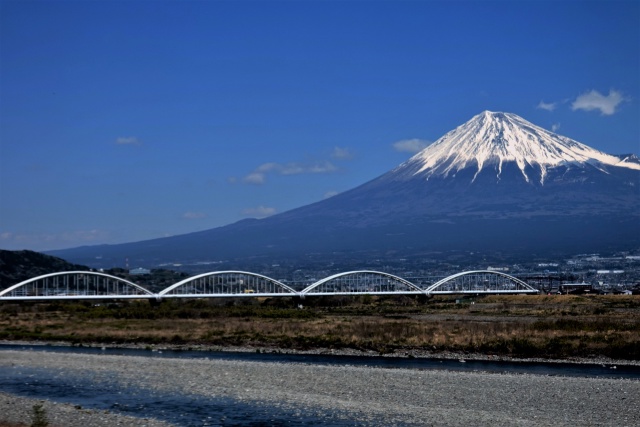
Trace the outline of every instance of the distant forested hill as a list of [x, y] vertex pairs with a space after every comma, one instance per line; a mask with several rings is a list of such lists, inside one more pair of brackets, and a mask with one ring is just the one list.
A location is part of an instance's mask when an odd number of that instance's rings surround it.
[[63, 259], [28, 250], [16, 251], [0, 250], [0, 290], [7, 288], [22, 281], [45, 274], [63, 271], [87, 271], [91, 269], [85, 266], [69, 263]]

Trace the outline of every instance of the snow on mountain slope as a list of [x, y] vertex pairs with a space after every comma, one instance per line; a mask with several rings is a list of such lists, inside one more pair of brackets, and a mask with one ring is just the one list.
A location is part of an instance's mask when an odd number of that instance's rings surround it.
[[[632, 165], [631, 169], [632, 168], [635, 169], [639, 169], [640, 167], [640, 159], [637, 155], [633, 154], [627, 154], [629, 155], [624, 155], [616, 156], [620, 158], [620, 162], [618, 166]], [[639, 167], [633, 167], [633, 165], [637, 166]]]
[[496, 254], [501, 261], [507, 254], [529, 260], [533, 256], [550, 256], [601, 251], [610, 252], [634, 250], [640, 246], [640, 160], [633, 154], [612, 156], [540, 128], [513, 114], [484, 112], [451, 132], [397, 168], [357, 187], [320, 201], [261, 219], [248, 219], [222, 227], [180, 235], [124, 244], [73, 248], [49, 253], [76, 263], [101, 268], [120, 265], [125, 258], [138, 265], [148, 267], [170, 263], [208, 265], [210, 260], [224, 260], [236, 268], [240, 265], [267, 265], [303, 259], [314, 264], [328, 260], [369, 262], [373, 259], [392, 259], [464, 251], [482, 253], [482, 257]]
[[[563, 166], [588, 164], [606, 173], [606, 167], [611, 166], [640, 170], [640, 164], [604, 153], [569, 138], [561, 136], [537, 126], [514, 114], [497, 112], [484, 111], [466, 123], [451, 131], [398, 167], [396, 171], [407, 170], [413, 175], [423, 176], [427, 179], [433, 176], [448, 177], [465, 168], [472, 167], [476, 170], [472, 182], [484, 168], [491, 166], [496, 172], [496, 177], [500, 179], [504, 163], [515, 162], [526, 181], [536, 180], [543, 185], [549, 168]], [[538, 172], [540, 176], [532, 176], [532, 171]]]

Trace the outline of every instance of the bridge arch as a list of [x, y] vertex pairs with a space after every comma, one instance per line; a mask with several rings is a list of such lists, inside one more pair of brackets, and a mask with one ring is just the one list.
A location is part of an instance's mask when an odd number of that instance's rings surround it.
[[43, 300], [66, 299], [98, 299], [121, 298], [149, 298], [156, 297], [153, 293], [139, 285], [122, 278], [103, 273], [90, 271], [68, 271], [47, 274], [26, 280], [10, 287], [0, 292], [0, 299], [8, 299], [17, 300], [38, 298]]
[[359, 270], [340, 273], [327, 277], [316, 282], [301, 291], [301, 295], [328, 295], [326, 294], [339, 295], [376, 294], [425, 294], [421, 288], [406, 280], [397, 276], [387, 273], [369, 270]]
[[462, 294], [467, 293], [471, 294], [482, 293], [507, 293], [511, 294], [518, 293], [526, 293], [524, 294], [538, 293], [539, 291], [521, 280], [505, 273], [489, 270], [475, 270], [454, 274], [438, 281], [425, 289], [426, 294]]
[[201, 274], [185, 279], [170, 286], [159, 293], [158, 297], [182, 297], [189, 298], [212, 297], [265, 296], [281, 296], [289, 294], [296, 297], [297, 293], [294, 289], [277, 280], [259, 274], [242, 271], [215, 271]]

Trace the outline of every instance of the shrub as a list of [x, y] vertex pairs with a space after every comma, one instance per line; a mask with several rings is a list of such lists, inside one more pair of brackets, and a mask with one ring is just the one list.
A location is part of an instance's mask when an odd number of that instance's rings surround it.
[[37, 404], [33, 406], [33, 410], [31, 427], [48, 427], [49, 423], [46, 416], [46, 412], [42, 404]]

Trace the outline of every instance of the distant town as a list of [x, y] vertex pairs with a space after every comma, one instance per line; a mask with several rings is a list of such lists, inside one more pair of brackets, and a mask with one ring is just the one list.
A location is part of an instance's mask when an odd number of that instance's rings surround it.
[[[303, 260], [294, 260], [288, 259], [281, 262], [256, 262], [241, 268], [276, 279], [298, 290], [302, 289], [320, 279], [340, 272], [360, 270], [373, 270], [394, 274], [420, 286], [430, 285], [440, 279], [459, 272], [474, 270], [486, 270], [502, 272], [518, 278], [545, 293], [640, 294], [640, 255], [625, 252], [609, 256], [601, 256], [597, 254], [579, 254], [566, 258], [550, 261], [537, 261], [514, 263], [483, 262], [482, 260], [473, 260], [473, 254], [451, 254], [445, 259], [441, 256], [431, 258], [427, 257], [371, 259], [364, 262], [360, 259], [343, 259], [339, 261]], [[207, 272], [231, 270], [239, 269], [230, 261], [201, 261], [196, 263], [172, 263], [164, 264], [155, 269], [137, 267], [113, 269], [107, 271], [134, 276], [133, 280], [152, 289], [160, 288], [176, 278], [158, 279], [174, 272], [179, 278]]]

